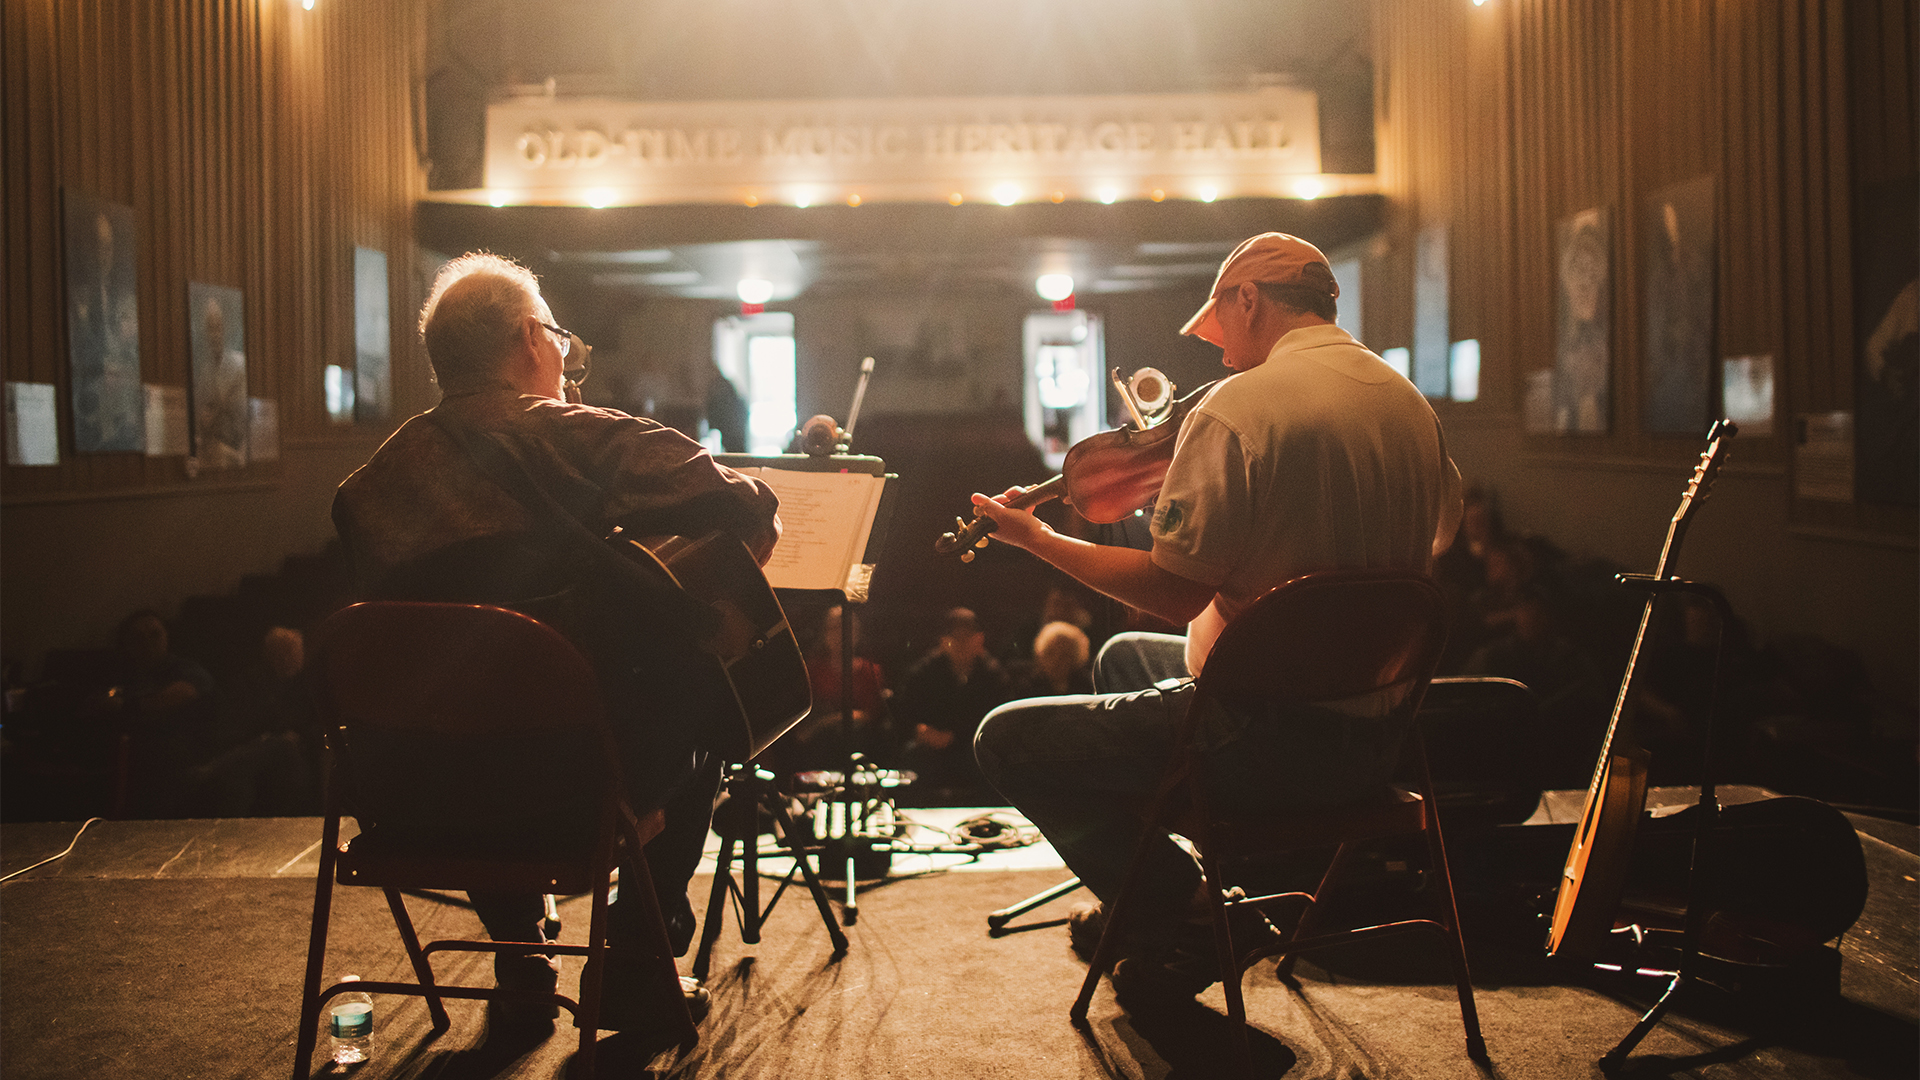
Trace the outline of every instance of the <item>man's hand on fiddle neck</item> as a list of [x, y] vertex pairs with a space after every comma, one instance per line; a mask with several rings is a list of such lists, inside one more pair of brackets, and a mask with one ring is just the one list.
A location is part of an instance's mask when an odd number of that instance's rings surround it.
[[1215, 587], [1182, 577], [1153, 563], [1149, 552], [1128, 548], [1097, 545], [1060, 534], [1028, 511], [1008, 507], [1005, 502], [1025, 490], [1016, 486], [999, 496], [973, 495], [975, 511], [992, 519], [996, 527], [991, 538], [1022, 548], [1104, 594], [1173, 623], [1184, 625], [1200, 614], [1214, 598]]

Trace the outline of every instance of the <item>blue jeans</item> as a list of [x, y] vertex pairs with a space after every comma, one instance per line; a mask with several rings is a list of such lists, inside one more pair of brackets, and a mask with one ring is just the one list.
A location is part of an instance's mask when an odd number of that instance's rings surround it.
[[[1142, 813], [1175, 754], [1174, 742], [1195, 689], [1184, 662], [1185, 637], [1134, 632], [1117, 635], [1103, 647], [1095, 663], [1095, 694], [1027, 699], [1000, 706], [984, 719], [975, 740], [975, 753], [986, 779], [1046, 836], [1067, 865], [1098, 898], [1111, 904], [1122, 886], [1137, 844], [1144, 843], [1144, 867], [1134, 897], [1135, 927], [1166, 927], [1185, 918], [1202, 879], [1196, 859], [1162, 830], [1143, 832]], [[1382, 793], [1393, 770], [1404, 722], [1364, 720], [1311, 708], [1253, 720], [1204, 756], [1210, 796], [1218, 802], [1246, 810], [1352, 802]]]

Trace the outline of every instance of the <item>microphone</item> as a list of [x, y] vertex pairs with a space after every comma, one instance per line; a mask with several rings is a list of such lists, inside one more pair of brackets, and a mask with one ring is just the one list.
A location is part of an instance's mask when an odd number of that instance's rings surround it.
[[843, 434], [837, 423], [832, 417], [823, 414], [811, 417], [800, 427], [800, 446], [807, 455], [817, 457], [829, 456], [835, 452]]

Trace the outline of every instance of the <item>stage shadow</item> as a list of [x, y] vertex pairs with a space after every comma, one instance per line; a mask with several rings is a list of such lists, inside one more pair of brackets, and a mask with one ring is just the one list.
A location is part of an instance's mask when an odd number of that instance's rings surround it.
[[[1107, 1074], [1115, 1076], [1140, 1075], [1147, 1073], [1140, 1065], [1158, 1060], [1166, 1065], [1164, 1080], [1206, 1080], [1243, 1073], [1234, 1021], [1194, 1000], [1134, 1011], [1078, 1025]], [[1255, 1077], [1284, 1077], [1299, 1060], [1289, 1046], [1254, 1026], [1246, 1029]]]

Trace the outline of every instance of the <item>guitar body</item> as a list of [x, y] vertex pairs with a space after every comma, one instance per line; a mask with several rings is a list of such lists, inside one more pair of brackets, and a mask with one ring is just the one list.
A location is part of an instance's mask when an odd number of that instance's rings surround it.
[[1649, 755], [1640, 748], [1617, 744], [1604, 766], [1601, 782], [1583, 810], [1581, 825], [1571, 846], [1556, 901], [1547, 947], [1548, 954], [1582, 961], [1595, 955], [1613, 926], [1629, 870], [1636, 828], [1645, 807]]
[[630, 558], [661, 575], [678, 588], [713, 607], [720, 614], [721, 630], [698, 645], [719, 664], [727, 679], [745, 733], [743, 761], [754, 758], [811, 712], [811, 687], [802, 653], [783, 609], [756, 561], [737, 537], [717, 532], [694, 538], [675, 536], [638, 541], [618, 535], [612, 539]]

